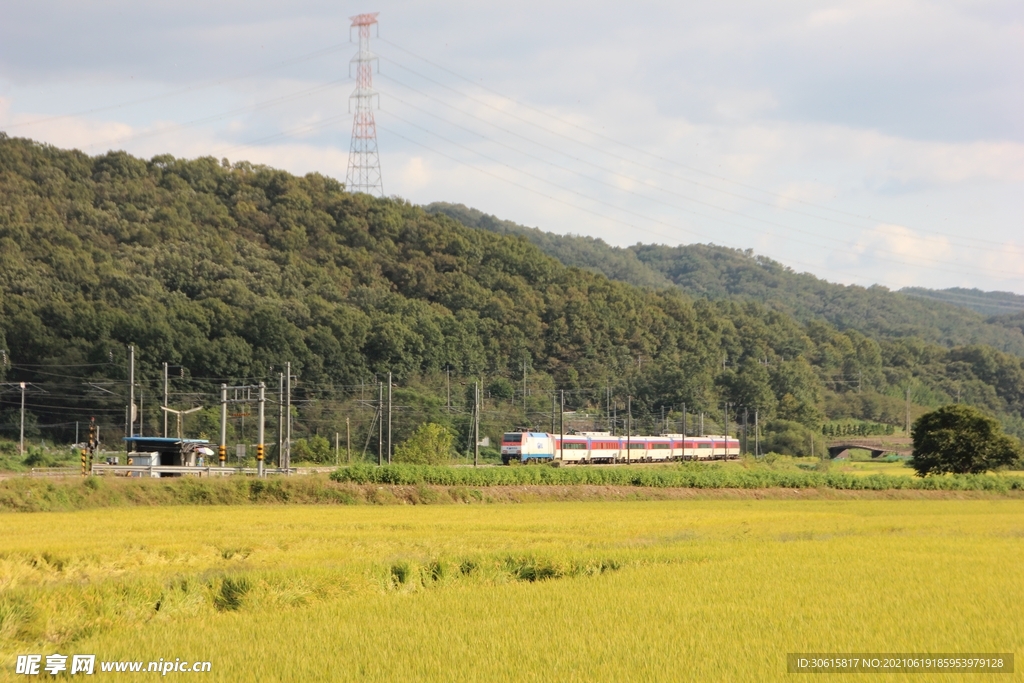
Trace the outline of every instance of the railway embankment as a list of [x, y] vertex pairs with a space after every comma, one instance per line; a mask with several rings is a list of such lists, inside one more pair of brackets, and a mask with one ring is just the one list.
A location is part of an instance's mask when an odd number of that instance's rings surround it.
[[64, 511], [112, 507], [198, 505], [307, 504], [313, 505], [518, 503], [539, 501], [719, 498], [927, 498], [1024, 497], [1024, 477], [997, 475], [955, 475], [923, 478], [880, 474], [865, 476], [828, 472], [799, 472], [699, 464], [660, 467], [491, 467], [481, 468], [396, 465], [380, 467], [362, 466], [342, 467], [329, 474], [258, 479], [254, 477], [168, 478], [87, 477], [11, 478], [0, 482], [0, 512]]

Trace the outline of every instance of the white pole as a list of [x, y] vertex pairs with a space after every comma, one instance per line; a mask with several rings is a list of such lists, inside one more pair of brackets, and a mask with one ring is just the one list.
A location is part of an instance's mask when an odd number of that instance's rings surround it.
[[387, 461], [389, 465], [392, 464], [392, 374], [389, 370], [388, 377], [388, 405], [387, 428]]
[[291, 375], [290, 362], [286, 363], [285, 393], [286, 430], [284, 448], [284, 456], [285, 468], [290, 468], [291, 427]]
[[25, 393], [26, 385], [25, 381], [20, 383], [21, 395], [21, 408], [20, 431], [19, 451], [22, 458], [24, 457], [25, 448], [24, 447], [24, 435], [25, 413]]
[[221, 417], [220, 442], [218, 450], [219, 463], [220, 467], [224, 467], [226, 463], [227, 410], [227, 384], [221, 384]]
[[128, 436], [130, 437], [134, 435], [135, 406], [134, 401], [134, 345], [129, 345], [129, 397], [128, 422]]
[[[168, 386], [169, 382], [168, 369], [168, 362], [163, 362], [163, 378], [164, 382], [163, 403], [163, 407], [169, 407], [168, 399], [169, 397]], [[164, 410], [164, 417], [163, 436], [165, 439], [168, 435], [168, 413]]]
[[265, 383], [260, 381], [259, 388], [258, 419], [258, 435], [257, 454], [258, 476], [264, 476], [264, 459], [265, 415], [265, 403], [266, 399], [265, 392]]
[[279, 384], [278, 403], [279, 409], [277, 429], [277, 442], [278, 447], [277, 452], [279, 468], [283, 467], [283, 442], [284, 390], [284, 377], [283, 373], [279, 373]]

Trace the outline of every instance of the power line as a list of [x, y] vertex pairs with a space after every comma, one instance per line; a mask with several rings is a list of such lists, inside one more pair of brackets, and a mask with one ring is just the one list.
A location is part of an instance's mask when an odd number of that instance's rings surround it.
[[[461, 148], [514, 171], [579, 197], [650, 222], [662, 225], [673, 230], [683, 230], [699, 236], [695, 231], [683, 229], [681, 227], [585, 194], [510, 165], [483, 153], [470, 148], [392, 114], [396, 119], [439, 138], [448, 144]], [[480, 172], [526, 190], [579, 210], [585, 211], [606, 220], [610, 220], [634, 229], [639, 229], [663, 237], [671, 237], [601, 213], [578, 206], [508, 179], [445, 153], [410, 138], [384, 126], [378, 128], [458, 163], [468, 166]], [[687, 210], [695, 215], [717, 221], [745, 230], [754, 229], [693, 211]], [[905, 261], [877, 256], [881, 260], [902, 265], [907, 265]], [[959, 273], [960, 269], [933, 267], [930, 270]], [[753, 218], [784, 229], [791, 229], [786, 226], [769, 221]], [[997, 272], [1013, 276], [1014, 274], [991, 270], [990, 273]], [[787, 259], [793, 263], [802, 263], [792, 259]], [[838, 269], [831, 269], [835, 272], [843, 272]], [[744, 217], [752, 218], [743, 214], [737, 214]], [[809, 246], [821, 246], [810, 243]], [[800, 264], [812, 267], [812, 264]]]
[[[792, 197], [744, 183], [719, 175], [670, 159], [618, 140], [598, 131], [583, 126], [576, 122], [559, 117], [549, 112], [519, 101], [417, 54], [382, 37], [382, 41], [436, 68], [517, 105], [533, 111], [556, 121], [630, 150], [704, 176], [773, 196], [781, 200], [790, 201], [855, 218], [872, 221], [881, 221], [873, 217], [846, 211]], [[459, 94], [498, 111], [505, 111], [460, 92]], [[970, 239], [995, 245], [1002, 245], [997, 241], [978, 237]], [[428, 77], [416, 74], [423, 78], [455, 92], [459, 92]], [[943, 233], [929, 229], [932, 233], [959, 239], [963, 236]], [[616, 156], [620, 159], [640, 165], [632, 159]], [[385, 57], [386, 60], [404, 68], [401, 64]], [[578, 144], [591, 146], [579, 141], [569, 138]], [[656, 167], [645, 166], [660, 172]], [[537, 124], [522, 119], [525, 123]], [[607, 151], [594, 148], [607, 154]]]
[[83, 110], [77, 112], [48, 117], [25, 122], [5, 124], [4, 128], [8, 130], [20, 127], [30, 126], [68, 118], [117, 109], [160, 100], [191, 92], [199, 91], [220, 85], [246, 79], [259, 74], [311, 60], [347, 48], [350, 44], [342, 43], [321, 49], [237, 76], [210, 81], [199, 85], [189, 86], [168, 92], [115, 104]]
[[[620, 192], [624, 192], [639, 198], [716, 221], [721, 221], [720, 218], [697, 212], [692, 209], [646, 196], [612, 183], [584, 175], [566, 166], [556, 163], [493, 139], [449, 120], [426, 111], [399, 98], [390, 98], [479, 137], [489, 142], [522, 154], [540, 162], [566, 171], [582, 178]], [[818, 235], [812, 232], [716, 205], [710, 202], [692, 198], [660, 187], [652, 186], [656, 189], [689, 202], [774, 227], [843, 245], [848, 244], [844, 239]], [[452, 140], [390, 112], [391, 116], [412, 127], [440, 138], [447, 143], [464, 149], [496, 163], [502, 163], [500, 161]], [[602, 200], [587, 197], [592, 201], [661, 223], [669, 227], [675, 227], [661, 221], [636, 213]], [[518, 169], [513, 169], [569, 192], [573, 190]], [[582, 161], [587, 164], [610, 173], [615, 172], [591, 162]], [[792, 240], [809, 246], [822, 248], [823, 245], [805, 241]], [[903, 264], [902, 260], [880, 257], [880, 260]], [[753, 228], [726, 223], [747, 230], [755, 230]], [[944, 263], [935, 259], [921, 259], [934, 263]], [[959, 270], [947, 269], [948, 272], [959, 272]], [[978, 249], [986, 249], [982, 247], [970, 247]], [[640, 180], [641, 183], [647, 184], [646, 181]], [[1004, 271], [988, 271], [992, 272], [1006, 272]], [[519, 137], [526, 137], [511, 133]], [[513, 168], [507, 164], [502, 165]], [[577, 192], [581, 196], [587, 196]]]
[[89, 149], [119, 145], [125, 142], [133, 141], [179, 131], [205, 123], [209, 123], [241, 113], [262, 110], [330, 89], [338, 85], [349, 81], [351, 79], [345, 78], [285, 95], [269, 100], [258, 102], [183, 123], [170, 125], [166, 128], [140, 132], [132, 135], [104, 142], [97, 142], [88, 146]]

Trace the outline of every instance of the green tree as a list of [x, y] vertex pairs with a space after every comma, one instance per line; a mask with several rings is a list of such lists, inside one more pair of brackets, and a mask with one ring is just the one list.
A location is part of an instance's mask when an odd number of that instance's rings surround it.
[[1020, 443], [1004, 434], [998, 422], [972, 407], [964, 405], [948, 405], [921, 416], [912, 426], [913, 456], [911, 464], [919, 475], [950, 473], [980, 473], [1012, 464], [1021, 457]]
[[427, 423], [420, 426], [408, 440], [396, 447], [393, 460], [400, 463], [419, 464], [446, 464], [451, 458], [454, 439], [453, 433], [444, 426], [434, 423]]
[[309, 462], [322, 463], [333, 461], [333, 453], [328, 439], [319, 435], [315, 435], [307, 439], [299, 439], [295, 441], [292, 447], [292, 456], [296, 462]]

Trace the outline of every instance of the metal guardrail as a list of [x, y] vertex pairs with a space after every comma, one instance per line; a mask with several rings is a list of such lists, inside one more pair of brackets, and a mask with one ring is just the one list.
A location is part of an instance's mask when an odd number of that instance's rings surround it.
[[72, 467], [48, 467], [46, 468], [31, 468], [30, 472], [26, 474], [31, 477], [64, 476], [69, 476], [81, 473], [80, 468]]
[[[92, 473], [97, 475], [111, 473], [129, 476], [136, 473], [149, 476], [167, 474], [203, 476], [259, 475], [259, 469], [248, 467], [190, 466], [163, 466], [94, 464], [91, 469]], [[263, 474], [287, 475], [296, 473], [295, 468], [264, 468]]]

